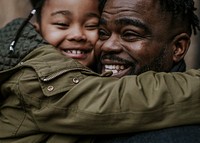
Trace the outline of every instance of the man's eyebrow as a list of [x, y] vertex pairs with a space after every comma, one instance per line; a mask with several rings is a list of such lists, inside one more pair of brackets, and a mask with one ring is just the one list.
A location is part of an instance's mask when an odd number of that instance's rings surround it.
[[[143, 29], [147, 32], [150, 32], [149, 28], [143, 23], [140, 21], [136, 19], [126, 18], [121, 18], [116, 20], [115, 19], [115, 24], [118, 25], [123, 26], [124, 25], [128, 26], [126, 25], [132, 25]], [[107, 25], [108, 23], [108, 21], [106, 19], [102, 18], [100, 20], [100, 25]]]
[[122, 25], [120, 26], [127, 25], [131, 25], [144, 29], [144, 30], [149, 32], [149, 28], [142, 22], [140, 20], [128, 18], [121, 18], [116, 20], [115, 19], [115, 24], [118, 25]]
[[71, 15], [71, 12], [67, 10], [58, 10], [60, 11], [56, 11], [52, 13], [51, 12], [51, 16], [60, 15], [58, 14], [65, 15]]

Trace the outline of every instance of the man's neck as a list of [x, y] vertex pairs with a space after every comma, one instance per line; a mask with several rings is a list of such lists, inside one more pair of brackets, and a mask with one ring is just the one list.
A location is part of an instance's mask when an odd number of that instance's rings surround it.
[[184, 59], [181, 60], [181, 61], [174, 65], [170, 72], [182, 72], [186, 71], [186, 65]]

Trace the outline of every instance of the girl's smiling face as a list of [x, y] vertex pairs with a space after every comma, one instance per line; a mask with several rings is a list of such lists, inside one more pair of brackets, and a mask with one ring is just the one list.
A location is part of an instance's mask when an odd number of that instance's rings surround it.
[[100, 15], [98, 8], [99, 0], [46, 0], [41, 12], [41, 19], [36, 26], [38, 30], [45, 40], [60, 50], [62, 54], [77, 60], [82, 64], [86, 66], [91, 66], [94, 61], [94, 47], [98, 38], [98, 27]]

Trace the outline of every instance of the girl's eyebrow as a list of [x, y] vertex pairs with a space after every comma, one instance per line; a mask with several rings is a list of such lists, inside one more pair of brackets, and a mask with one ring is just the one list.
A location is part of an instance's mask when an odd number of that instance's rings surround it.
[[60, 11], [56, 11], [50, 14], [52, 15], [50, 16], [61, 15], [59, 14], [64, 15], [72, 15], [72, 13], [70, 11], [66, 10], [58, 10]]
[[[70, 11], [66, 10], [58, 10], [60, 11], [56, 11], [52, 13], [51, 12], [51, 16], [60, 15], [72, 15], [72, 13]], [[88, 13], [85, 15], [88, 17], [95, 17], [100, 18], [100, 15], [92, 12]]]

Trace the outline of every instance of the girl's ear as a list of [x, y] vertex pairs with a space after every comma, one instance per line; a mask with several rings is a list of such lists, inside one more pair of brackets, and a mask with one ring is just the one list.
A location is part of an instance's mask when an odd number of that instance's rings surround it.
[[173, 53], [174, 51], [173, 55], [173, 58], [174, 62], [178, 62], [182, 59], [183, 59], [189, 48], [191, 40], [190, 41], [190, 36], [186, 33], [182, 33], [178, 35], [174, 38], [173, 43]]
[[40, 33], [40, 26], [38, 22], [34, 22], [33, 25], [38, 33]]

